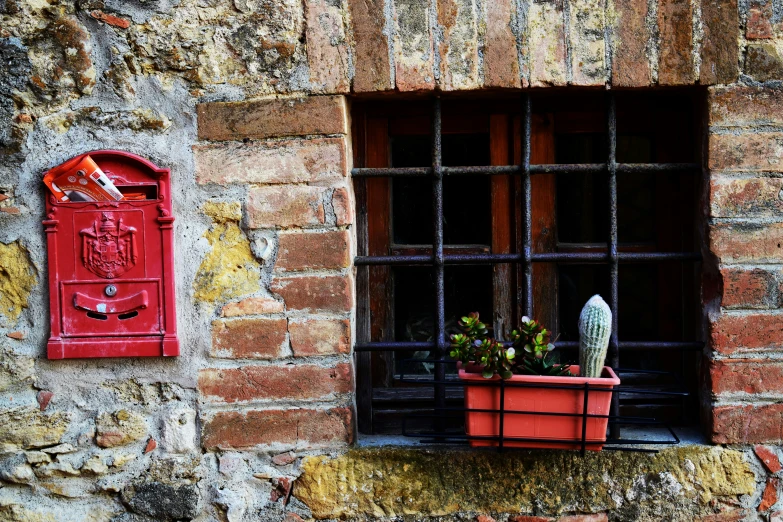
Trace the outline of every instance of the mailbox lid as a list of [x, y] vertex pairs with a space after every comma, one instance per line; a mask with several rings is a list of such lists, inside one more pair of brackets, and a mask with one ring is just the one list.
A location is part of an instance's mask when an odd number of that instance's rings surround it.
[[148, 279], [128, 280], [110, 280], [86, 282], [82, 281], [69, 281], [61, 283], [62, 337], [103, 337], [148, 335], [164, 333], [161, 318], [162, 303], [160, 302], [161, 290], [161, 281], [157, 279]]

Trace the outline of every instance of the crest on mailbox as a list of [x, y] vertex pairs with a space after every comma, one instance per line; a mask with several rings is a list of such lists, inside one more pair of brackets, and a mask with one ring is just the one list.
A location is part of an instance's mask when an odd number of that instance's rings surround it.
[[101, 218], [95, 220], [92, 226], [81, 230], [82, 242], [82, 261], [86, 268], [98, 276], [111, 279], [121, 275], [135, 266], [137, 260], [136, 235], [137, 230], [133, 227], [122, 224], [122, 217], [115, 221], [112, 217], [110, 212], [102, 212]]

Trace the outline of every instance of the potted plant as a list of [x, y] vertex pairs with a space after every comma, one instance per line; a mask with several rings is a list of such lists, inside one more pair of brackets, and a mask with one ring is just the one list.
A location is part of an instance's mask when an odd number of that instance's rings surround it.
[[[503, 422], [504, 447], [580, 449], [583, 432], [585, 385], [588, 393], [587, 414], [592, 415], [608, 415], [612, 396], [610, 391], [621, 382], [611, 368], [604, 365], [611, 329], [611, 311], [598, 294], [588, 301], [581, 313], [579, 321], [580, 341], [580, 365], [557, 364], [550, 359], [555, 346], [550, 341], [550, 332], [535, 320], [523, 316], [520, 328], [511, 332], [511, 347], [490, 337], [487, 329], [475, 311], [458, 322], [462, 333], [451, 336], [451, 357], [460, 361], [459, 377], [465, 384], [466, 434], [472, 437], [497, 437], [500, 432], [500, 409], [504, 409]], [[600, 451], [605, 440], [608, 417], [589, 417], [584, 431], [587, 449]], [[498, 440], [475, 438], [469, 440], [472, 446], [498, 446]], [[503, 402], [501, 406], [501, 380], [503, 389]]]

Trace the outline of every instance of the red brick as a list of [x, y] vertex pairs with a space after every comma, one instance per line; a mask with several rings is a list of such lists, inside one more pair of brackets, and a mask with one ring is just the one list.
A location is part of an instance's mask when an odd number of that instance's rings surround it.
[[648, 0], [629, 0], [615, 3], [615, 8], [617, 15], [615, 29], [615, 37], [614, 54], [612, 64], [613, 69], [612, 84], [619, 87], [632, 87], [647, 86], [652, 84], [652, 74], [649, 59], [646, 52], [647, 45], [651, 36], [646, 21], [648, 13]]
[[303, 320], [289, 320], [289, 329], [290, 343], [295, 356], [299, 357], [308, 356], [328, 355], [349, 353], [351, 346], [351, 333], [350, 322], [346, 320], [316, 319], [307, 319]]
[[344, 96], [312, 96], [299, 99], [283, 98], [237, 102], [210, 102], [197, 105], [198, 127], [198, 139], [221, 141], [249, 138], [263, 138], [323, 134], [347, 134], [347, 117]]
[[221, 358], [256, 359], [271, 359], [280, 357], [286, 339], [287, 323], [284, 318], [277, 319], [255, 318], [249, 319], [217, 320], [212, 323], [212, 344], [210, 355]]
[[311, 182], [338, 179], [347, 175], [346, 160], [346, 138], [318, 138], [315, 139], [255, 142], [246, 143], [238, 142], [215, 143], [193, 146], [197, 182], [201, 184], [214, 183], [222, 185], [234, 183], [254, 183], [269, 184]]
[[758, 507], [758, 511], [762, 512], [770, 509], [773, 505], [777, 503], [778, 497], [777, 489], [778, 490], [779, 479], [775, 477], [768, 478], [766, 486], [762, 494], [761, 502]]
[[16, 340], [22, 340], [26, 339], [27, 336], [25, 332], [17, 331], [13, 331], [15, 332], [9, 332], [5, 335], [9, 338]]
[[740, 268], [731, 268], [723, 267], [721, 271], [723, 282], [723, 294], [721, 304], [723, 308], [756, 309], [777, 308], [780, 304], [780, 284], [777, 279], [774, 271], [758, 268], [748, 270]]
[[274, 313], [280, 313], [284, 311], [284, 303], [269, 297], [250, 297], [235, 303], [227, 303], [221, 310], [221, 317], [233, 317], [249, 315], [269, 314]]
[[723, 314], [709, 324], [712, 348], [719, 353], [727, 355], [767, 350], [773, 350], [778, 351], [783, 343], [783, 315], [764, 313], [741, 314]]
[[386, 21], [384, 0], [348, 0], [353, 25], [354, 43], [354, 56], [355, 72], [353, 80], [353, 91], [358, 92], [369, 92], [389, 90], [394, 88], [391, 78], [391, 68], [389, 58], [389, 42], [385, 33]]
[[495, 519], [489, 516], [485, 515], [477, 515], [475, 519], [476, 522], [496, 522]]
[[561, 517], [557, 519], [557, 522], [608, 522], [608, 516], [603, 513], [598, 514], [578, 515], [573, 515]]
[[771, 21], [773, 13], [772, 1], [768, 1], [760, 5], [751, 6], [748, 13], [746, 28], [746, 39], [769, 39], [773, 37], [773, 30]]
[[725, 359], [712, 361], [710, 365], [710, 374], [712, 385], [712, 392], [716, 394], [725, 393], [773, 394], [779, 395], [783, 390], [783, 361], [743, 359]]
[[210, 402], [222, 402], [229, 403], [279, 399], [307, 400], [320, 399], [331, 395], [348, 393], [353, 389], [351, 364], [341, 363], [332, 368], [326, 368], [312, 365], [292, 366], [245, 366], [241, 368], [223, 369], [205, 369], [200, 371], [198, 379], [199, 392]]
[[54, 395], [52, 391], [42, 390], [37, 393], [37, 402], [39, 403], [39, 407], [40, 411], [45, 411]]
[[781, 196], [783, 189], [783, 178], [767, 177], [763, 176], [735, 178], [724, 175], [713, 175], [710, 182], [711, 194], [710, 208], [712, 217], [741, 217], [745, 218], [754, 216], [769, 217], [780, 215], [783, 210], [783, 202]]
[[518, 88], [522, 86], [520, 78], [520, 70], [516, 38], [512, 28], [516, 3], [511, 0], [495, 0], [487, 4], [487, 32], [484, 50], [484, 87]]
[[690, 0], [660, 0], [658, 10], [658, 22], [660, 46], [659, 51], [658, 80], [660, 85], [688, 85], [694, 83], [694, 66], [692, 54], [692, 8]]
[[752, 514], [752, 511], [747, 509], [731, 509], [719, 513], [698, 517], [697, 517], [695, 522], [739, 522], [745, 519]]
[[289, 514], [288, 512], [283, 520], [283, 522], [304, 522], [304, 520], [300, 516], [295, 513], [289, 512]]
[[476, 9], [472, 0], [436, 0], [438, 23], [442, 32], [438, 44], [437, 51], [440, 57], [440, 73], [439, 86], [442, 90], [447, 91], [466, 89], [474, 89], [479, 87], [478, 22]]
[[154, 438], [149, 438], [149, 439], [145, 448], [143, 452], [145, 454], [147, 454], [153, 451], [157, 448], [157, 443]]
[[288, 310], [301, 310], [315, 312], [324, 312], [345, 313], [350, 311], [353, 305], [353, 291], [350, 278], [346, 276], [310, 276], [306, 277], [277, 278], [270, 289], [284, 298]]
[[278, 253], [275, 268], [281, 271], [292, 271], [316, 269], [335, 269], [344, 268], [350, 265], [350, 237], [348, 232], [344, 230], [334, 231], [306, 233], [281, 233], [278, 237]]
[[767, 171], [778, 172], [783, 172], [783, 134], [768, 132], [737, 135], [733, 134], [711, 135], [709, 141], [709, 169], [714, 170]]
[[353, 411], [349, 408], [336, 408], [328, 410], [298, 409], [288, 410], [269, 410], [238, 412], [220, 412], [206, 422], [203, 429], [202, 444], [206, 450], [225, 449], [249, 449], [259, 446], [277, 445], [300, 448], [302, 449], [345, 445], [353, 442]]
[[712, 442], [718, 444], [765, 443], [777, 443], [783, 440], [783, 404], [751, 404], [747, 405], [737, 405], [715, 406], [712, 411]]
[[703, 31], [701, 48], [700, 83], [705, 85], [734, 83], [739, 76], [738, 61], [739, 14], [737, 0], [701, 0], [701, 16]]
[[432, 90], [435, 86], [434, 63], [434, 52], [432, 34], [430, 28], [429, 11], [430, 7], [428, 3], [417, 0], [396, 0], [394, 4], [395, 38], [395, 77], [397, 89], [403, 91]]
[[103, 22], [118, 28], [126, 29], [131, 26], [131, 21], [128, 19], [109, 14], [99, 10], [95, 10], [90, 13], [91, 17], [95, 19]]
[[277, 466], [284, 466], [288, 465], [292, 463], [296, 460], [296, 455], [291, 452], [286, 452], [281, 454], [276, 455], [271, 459], [273, 464]]
[[350, 81], [348, 77], [348, 68], [350, 51], [346, 37], [342, 16], [339, 6], [327, 0], [306, 0], [305, 5], [307, 53], [310, 76], [310, 83], [313, 90], [320, 93], [347, 93], [350, 89]]
[[348, 187], [339, 187], [334, 190], [332, 197], [332, 205], [335, 215], [335, 224], [339, 226], [348, 225], [352, 224], [354, 220], [354, 216], [352, 192]]
[[529, 5], [528, 16], [529, 20], [530, 78], [530, 85], [534, 87], [557, 86], [567, 85], [567, 67], [566, 63], [567, 51], [565, 23], [563, 9], [563, 2], [534, 2]]
[[278, 186], [257, 186], [250, 189], [247, 205], [248, 227], [253, 228], [265, 228], [321, 225], [325, 223], [324, 197], [328, 191], [323, 187], [292, 185], [280, 185]]
[[710, 117], [709, 122], [710, 126], [729, 126], [770, 125], [783, 125], [783, 89], [771, 87], [741, 86], [734, 86], [730, 87], [710, 89], [709, 100]]
[[515, 516], [509, 517], [509, 522], [554, 522], [555, 520], [554, 518], [550, 517], [528, 516], [526, 515]]
[[21, 209], [17, 207], [0, 207], [0, 212], [17, 215], [21, 213]]
[[711, 226], [709, 231], [710, 249], [719, 258], [722, 263], [783, 263], [783, 223], [760, 224], [750, 223], [724, 223]]
[[756, 445], [754, 448], [754, 452], [767, 470], [771, 473], [776, 473], [783, 469], [777, 454], [773, 448], [762, 445]]

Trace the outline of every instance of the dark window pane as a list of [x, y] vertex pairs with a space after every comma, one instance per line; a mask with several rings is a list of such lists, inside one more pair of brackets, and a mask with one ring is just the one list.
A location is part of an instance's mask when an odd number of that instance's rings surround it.
[[[405, 178], [397, 177], [391, 179], [392, 189], [392, 221], [393, 241], [397, 244], [433, 244], [432, 205], [432, 181], [428, 178]], [[427, 135], [415, 135], [413, 136], [394, 136], [391, 141], [392, 167], [419, 167], [431, 165], [431, 138]]]
[[[655, 216], [656, 174], [624, 174], [620, 173], [617, 177], [618, 209], [618, 242], [625, 243], [655, 242]], [[654, 161], [654, 151], [652, 137], [640, 135], [619, 135], [617, 145], [617, 162], [622, 163], [649, 163]]]
[[[395, 267], [393, 271], [395, 300], [394, 306], [395, 322], [395, 341], [433, 341], [435, 333], [435, 301], [434, 294], [435, 280], [434, 269], [426, 267]], [[457, 322], [460, 317], [472, 311], [478, 311], [483, 319], [490, 320], [492, 311], [492, 270], [490, 266], [450, 266], [445, 269], [445, 307], [447, 336], [458, 331]], [[430, 351], [424, 351], [396, 353], [396, 372], [403, 370], [402, 361], [408, 358], [423, 359], [430, 356]], [[404, 368], [407, 373], [430, 373], [432, 366], [426, 363], [410, 363]]]
[[[604, 242], [608, 241], [609, 213], [608, 186], [606, 176], [601, 174], [557, 174], [557, 207], [558, 241], [566, 243], [583, 243]], [[564, 134], [556, 136], [556, 163], [563, 164], [586, 163], [601, 163], [606, 161], [605, 135], [600, 134]]]
[[585, 265], [560, 265], [559, 270], [558, 300], [559, 310], [558, 333], [560, 341], [579, 341], [578, 320], [582, 308], [589, 298], [596, 294], [600, 294], [608, 304], [610, 297], [609, 269], [605, 266]]
[[[444, 244], [491, 244], [490, 178], [486, 176], [457, 176], [444, 178]], [[395, 244], [432, 244], [432, 178], [396, 178], [392, 179], [393, 237]], [[489, 163], [489, 143], [487, 134], [447, 134], [442, 137], [443, 164], [451, 166], [468, 166], [485, 165]], [[430, 166], [431, 162], [431, 137], [427, 135], [399, 136], [392, 138], [392, 167]]]

